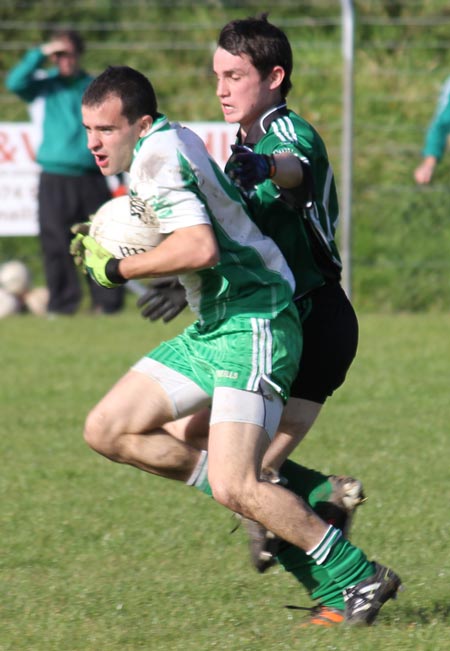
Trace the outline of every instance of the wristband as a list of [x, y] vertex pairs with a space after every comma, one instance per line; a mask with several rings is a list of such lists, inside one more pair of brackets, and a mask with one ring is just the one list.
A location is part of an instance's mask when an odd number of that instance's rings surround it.
[[105, 267], [105, 274], [107, 279], [111, 282], [115, 284], [125, 284], [127, 281], [120, 272], [119, 269], [120, 259], [116, 258], [112, 258], [108, 260], [108, 261]]

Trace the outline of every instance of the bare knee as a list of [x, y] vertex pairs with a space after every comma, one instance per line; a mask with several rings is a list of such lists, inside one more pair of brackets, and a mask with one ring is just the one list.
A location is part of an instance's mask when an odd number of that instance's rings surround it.
[[300, 413], [297, 414], [290, 414], [283, 417], [280, 423], [279, 428], [280, 431], [298, 440], [301, 441], [311, 428], [313, 421], [307, 417]]
[[316, 419], [323, 405], [309, 400], [297, 398], [290, 398], [283, 411], [279, 429], [295, 438], [299, 441], [308, 433]]
[[232, 481], [228, 481], [223, 479], [209, 479], [213, 497], [217, 502], [236, 513], [240, 514], [247, 517], [252, 517], [254, 508], [255, 498], [254, 492], [251, 482], [236, 483]]
[[117, 433], [104, 412], [98, 408], [94, 408], [88, 415], [85, 422], [84, 433], [84, 440], [93, 450], [113, 460], [120, 461], [120, 452], [119, 437]]

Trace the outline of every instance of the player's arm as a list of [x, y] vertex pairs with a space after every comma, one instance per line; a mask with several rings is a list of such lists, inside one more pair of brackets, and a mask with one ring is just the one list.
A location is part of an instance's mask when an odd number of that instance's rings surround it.
[[156, 277], [171, 275], [177, 275], [214, 266], [219, 260], [218, 246], [212, 227], [206, 223], [179, 229], [175, 231], [155, 248], [150, 251], [121, 259], [118, 266], [119, 273], [127, 280], [135, 278]]
[[214, 266], [219, 260], [219, 253], [216, 239], [212, 227], [208, 224], [199, 224], [176, 230], [155, 248], [144, 253], [137, 254], [121, 259], [116, 258], [90, 236], [79, 234], [73, 240], [71, 246], [71, 252], [77, 260], [81, 259], [87, 273], [100, 285], [106, 287], [114, 287], [124, 283], [128, 280], [149, 277], [159, 277], [174, 274], [178, 275], [184, 273]]
[[271, 179], [274, 183], [280, 187], [288, 189], [294, 188], [299, 186], [302, 184], [304, 175], [301, 160], [293, 154], [288, 152], [284, 152], [282, 153], [273, 155], [275, 166], [275, 172]]
[[233, 152], [227, 164], [226, 172], [236, 185], [246, 191], [251, 190], [257, 185], [269, 179], [280, 187], [290, 189], [298, 187], [302, 184], [304, 176], [304, 168], [301, 159], [291, 152], [282, 152], [269, 155], [255, 153], [245, 146], [238, 145], [231, 148]]

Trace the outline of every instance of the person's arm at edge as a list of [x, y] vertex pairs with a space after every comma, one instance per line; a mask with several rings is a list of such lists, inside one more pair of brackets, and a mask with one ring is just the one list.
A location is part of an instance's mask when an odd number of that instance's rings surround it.
[[417, 183], [421, 185], [430, 183], [432, 179], [436, 166], [445, 153], [447, 142], [447, 138], [450, 132], [450, 78], [445, 84], [442, 91], [437, 111], [427, 131], [423, 151], [423, 160], [414, 171], [414, 178]]

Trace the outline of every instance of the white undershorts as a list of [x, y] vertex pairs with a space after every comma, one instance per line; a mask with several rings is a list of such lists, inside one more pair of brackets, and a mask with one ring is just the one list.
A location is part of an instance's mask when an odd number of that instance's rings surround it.
[[[278, 394], [269, 383], [262, 379], [258, 391], [249, 391], [223, 386], [215, 387], [212, 402], [210, 424], [215, 424], [223, 422], [238, 422], [255, 424], [263, 428], [272, 440], [277, 430], [283, 408], [283, 402]], [[211, 397], [189, 378], [149, 357], [144, 357], [133, 366], [132, 370], [142, 373], [158, 382], [171, 400], [173, 408], [174, 420], [190, 415], [211, 404]]]

